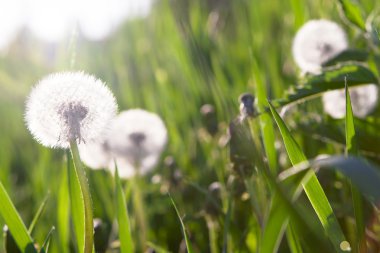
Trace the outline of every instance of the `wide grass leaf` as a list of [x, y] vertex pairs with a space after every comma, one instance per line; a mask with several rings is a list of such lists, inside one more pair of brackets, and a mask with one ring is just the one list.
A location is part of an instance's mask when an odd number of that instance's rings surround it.
[[[309, 178], [306, 182], [302, 180], [302, 185], [306, 194], [316, 213], [321, 223], [325, 230], [326, 234], [329, 238], [333, 244], [335, 249], [339, 252], [341, 251], [340, 244], [345, 241], [345, 237], [336, 218], [328, 200], [315, 174], [316, 173], [310, 173]], [[273, 106], [269, 104], [272, 114], [279, 128], [284, 141], [285, 147], [291, 162], [294, 165], [304, 161], [307, 161], [306, 157], [297, 143], [292, 136], [290, 132], [281, 118]]]
[[0, 212], [5, 222], [17, 245], [22, 252], [31, 253], [35, 253], [37, 252], [34, 246], [33, 241], [26, 227], [17, 211], [5, 189], [2, 183], [0, 181], [0, 201], [1, 205], [0, 208]]
[[368, 60], [369, 55], [368, 51], [360, 49], [346, 49], [327, 61], [321, 65], [324, 67], [333, 66], [339, 63], [351, 61], [355, 62], [364, 62]]
[[372, 83], [377, 84], [378, 80], [371, 70], [360, 64], [347, 63], [340, 65], [336, 66], [323, 70], [325, 71], [321, 74], [309, 77], [304, 85], [297, 87], [290, 91], [288, 93], [284, 98], [273, 100], [272, 103], [274, 107], [278, 107], [287, 105], [298, 101], [312, 98], [320, 95], [324, 92], [331, 90], [339, 89], [343, 89], [346, 79], [350, 87], [353, 86]]
[[117, 218], [119, 233], [120, 247], [121, 253], [125, 253], [134, 252], [133, 248], [133, 242], [131, 234], [130, 223], [127, 207], [125, 195], [122, 188], [117, 168], [116, 167], [115, 180], [115, 184], [116, 208]]

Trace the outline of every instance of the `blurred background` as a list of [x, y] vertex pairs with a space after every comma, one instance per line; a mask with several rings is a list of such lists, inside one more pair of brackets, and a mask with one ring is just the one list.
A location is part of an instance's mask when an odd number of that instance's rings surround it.
[[[41, 243], [52, 226], [57, 228], [53, 235], [52, 252], [70, 252], [72, 233], [68, 224], [68, 197], [65, 172], [64, 151], [44, 148], [32, 139], [24, 123], [24, 103], [31, 88], [42, 77], [52, 72], [67, 70], [82, 70], [98, 77], [107, 83], [117, 98], [120, 111], [138, 107], [158, 113], [163, 119], [169, 131], [169, 142], [161, 162], [154, 172], [145, 178], [144, 192], [150, 229], [148, 237], [151, 242], [174, 252], [180, 252], [182, 237], [180, 226], [166, 193], [169, 189], [181, 212], [186, 214], [185, 221], [196, 249], [202, 252], [209, 252], [205, 192], [211, 183], [218, 181], [224, 184], [230, 170], [226, 144], [226, 130], [228, 123], [238, 115], [238, 96], [245, 92], [254, 92], [255, 78], [252, 67], [257, 63], [260, 78], [265, 82], [269, 98], [280, 98], [289, 87], [297, 83], [299, 74], [291, 55], [292, 40], [298, 28], [309, 19], [324, 18], [338, 22], [348, 33], [351, 46], [360, 48], [365, 46], [364, 39], [358, 35], [358, 31], [347, 25], [335, 1], [325, 0], [302, 1], [252, 0], [36, 0], [0, 0], [0, 179], [6, 188], [26, 224], [30, 223], [42, 200], [50, 192], [47, 207], [34, 233], [35, 239]], [[344, 153], [344, 122], [335, 122], [328, 132], [332, 141], [311, 138], [309, 131], [316, 130], [305, 125], [304, 113], [323, 115], [319, 99], [300, 105], [289, 124], [292, 128], [302, 129], [295, 134], [310, 159], [322, 153]], [[95, 214], [110, 229], [113, 215], [112, 200], [112, 177], [103, 171], [92, 171], [88, 174], [93, 195]], [[234, 241], [243, 251], [255, 248], [256, 240], [244, 230], [247, 219], [241, 214], [232, 226]], [[380, 147], [376, 144], [380, 137], [364, 138], [360, 144], [370, 153], [376, 153]], [[380, 7], [380, 2], [375, 0], [361, 0], [361, 5], [367, 15]], [[334, 203], [336, 177], [331, 177], [326, 190]], [[205, 104], [212, 104], [211, 114], [200, 108]], [[282, 168], [291, 167], [286, 157], [282, 157]], [[344, 215], [345, 206], [338, 204], [336, 210]], [[328, 123], [332, 120], [324, 115], [324, 120]], [[248, 204], [242, 201], [241, 208]], [[377, 156], [369, 156], [375, 161]], [[378, 109], [373, 115], [379, 115]]]

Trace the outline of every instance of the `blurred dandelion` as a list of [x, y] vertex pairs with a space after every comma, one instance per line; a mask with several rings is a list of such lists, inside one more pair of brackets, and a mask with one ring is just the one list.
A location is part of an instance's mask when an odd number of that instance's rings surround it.
[[107, 168], [112, 160], [111, 155], [109, 151], [107, 143], [104, 141], [97, 141], [93, 142], [81, 143], [78, 146], [80, 157], [82, 162], [89, 167], [93, 169], [102, 169]]
[[117, 110], [116, 102], [113, 95], [103, 82], [90, 75], [80, 72], [63, 72], [50, 75], [41, 80], [33, 89], [26, 103], [26, 111], [25, 118], [28, 128], [36, 140], [43, 145], [49, 147], [68, 148], [71, 141], [84, 142], [89, 142], [101, 137]]
[[319, 20], [310, 20], [299, 29], [294, 39], [292, 50], [295, 61], [300, 68], [304, 72], [315, 74], [320, 73], [321, 65], [348, 48], [348, 41], [344, 30], [337, 24], [331, 21], [321, 19]]
[[[163, 122], [159, 116], [153, 113], [140, 109], [132, 109], [120, 113], [111, 124], [111, 130], [109, 135], [107, 138], [107, 142], [118, 167], [120, 177], [125, 178], [132, 177], [137, 171], [141, 176], [152, 170], [157, 163], [161, 153], [166, 145], [167, 139], [167, 131]], [[112, 171], [114, 166], [111, 166]]]
[[[375, 108], [377, 104], [378, 100], [378, 90], [377, 86], [372, 84], [357, 87], [353, 87], [349, 89], [352, 107], [353, 113], [356, 117], [363, 118], [372, 112]], [[345, 107], [346, 102], [345, 95], [345, 89], [341, 90], [337, 90], [331, 91], [324, 93], [322, 97], [323, 105], [325, 112], [329, 114], [332, 118], [341, 118], [345, 117], [346, 110]]]

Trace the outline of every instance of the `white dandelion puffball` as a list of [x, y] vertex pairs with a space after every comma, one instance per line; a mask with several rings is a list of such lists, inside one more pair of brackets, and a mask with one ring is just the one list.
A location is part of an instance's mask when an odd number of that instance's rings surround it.
[[[349, 88], [351, 102], [353, 113], [356, 117], [360, 118], [364, 118], [374, 110], [377, 104], [378, 98], [378, 86], [372, 84], [362, 86]], [[337, 119], [345, 117], [346, 110], [345, 106], [346, 102], [345, 95], [345, 89], [341, 90], [336, 90], [327, 92], [323, 94], [322, 99], [324, 111], [332, 117]]]
[[49, 75], [41, 80], [32, 90], [26, 102], [26, 107], [25, 120], [28, 128], [36, 140], [44, 146], [56, 148], [68, 148], [71, 141], [84, 142], [90, 142], [102, 137], [107, 128], [110, 121], [114, 118], [117, 111], [117, 106], [116, 101], [113, 95], [103, 82], [93, 76], [80, 72], [63, 72]]
[[[118, 167], [120, 177], [127, 178], [135, 174], [135, 171], [142, 175], [149, 173], [157, 163], [160, 156], [167, 142], [167, 130], [161, 118], [156, 114], [140, 109], [131, 109], [121, 113], [115, 118], [111, 124], [110, 133], [107, 138], [107, 142]], [[111, 164], [111, 171], [115, 167]]]
[[79, 153], [81, 160], [84, 164], [90, 168], [97, 170], [97, 169], [101, 169], [108, 168], [109, 165], [112, 159], [111, 155], [108, 148], [107, 143], [104, 141], [95, 141], [97, 142], [93, 142], [81, 143], [78, 145]]
[[321, 19], [319, 20], [311, 20], [304, 24], [298, 31], [293, 42], [292, 52], [295, 61], [302, 71], [314, 74], [319, 74], [321, 69], [321, 65], [348, 48], [348, 43], [345, 31], [337, 24], [331, 21]]

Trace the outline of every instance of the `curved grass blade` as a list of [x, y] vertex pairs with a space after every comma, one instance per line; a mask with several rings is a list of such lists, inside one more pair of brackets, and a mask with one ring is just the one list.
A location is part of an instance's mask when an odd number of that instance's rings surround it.
[[31, 253], [35, 253], [37, 252], [34, 246], [32, 238], [28, 232], [26, 227], [16, 209], [13, 204], [2, 183], [0, 181], [0, 204], [1, 202], [0, 212], [12, 235], [19, 249], [20, 249], [24, 252]]
[[53, 232], [55, 231], [55, 227], [53, 226], [49, 232], [41, 248], [40, 253], [47, 253], [49, 249], [50, 243], [52, 236]]
[[[355, 218], [356, 224], [356, 237], [358, 241], [357, 248], [358, 252], [366, 252], [365, 243], [362, 244], [361, 241], [363, 237], [365, 232], [363, 208], [363, 202], [360, 194], [356, 187], [351, 184], [351, 189], [354, 211]], [[346, 83], [345, 91], [346, 101], [346, 112], [345, 123], [346, 129], [345, 133], [346, 139], [346, 154], [357, 155], [358, 151], [357, 146], [355, 135], [354, 119], [349, 91]]]
[[185, 226], [177, 208], [174, 201], [170, 195], [169, 193], [169, 197], [175, 210], [177, 215], [179, 219], [181, 224], [181, 228], [183, 233], [186, 245], [187, 251], [189, 253], [194, 253], [190, 242], [187, 235]]
[[371, 83], [378, 84], [378, 80], [371, 70], [359, 64], [348, 63], [332, 67], [325, 70], [322, 74], [313, 76], [310, 77], [303, 86], [297, 87], [292, 90], [287, 94], [285, 98], [277, 99], [272, 101], [272, 106], [277, 107], [284, 106], [298, 101], [312, 98], [320, 95], [324, 92], [331, 90], [340, 89], [344, 89], [344, 82], [347, 78], [347, 82], [350, 83], [350, 87], [359, 85], [363, 84], [367, 84]]
[[[310, 173], [310, 178], [305, 182], [301, 182], [305, 192], [317, 215], [321, 223], [324, 228], [327, 235], [333, 244], [336, 251], [341, 252], [340, 244], [346, 240], [338, 222], [327, 198], [315, 174], [316, 173]], [[269, 102], [270, 109], [275, 120], [279, 128], [284, 141], [285, 146], [289, 157], [292, 164], [297, 164], [304, 161], [307, 161], [306, 157], [292, 136], [290, 132], [281, 118], [273, 106]]]
[[116, 166], [115, 175], [115, 183], [116, 209], [119, 232], [120, 248], [122, 253], [134, 252], [133, 242], [131, 234], [130, 223], [127, 207], [126, 200], [120, 180], [117, 167]]
[[45, 209], [48, 199], [50, 195], [50, 193], [48, 193], [43, 200], [37, 211], [37, 212], [34, 217], [28, 229], [28, 233], [31, 235], [38, 221], [42, 214]]
[[377, 205], [380, 201], [380, 179], [379, 168], [378, 168], [362, 158], [350, 156], [349, 157], [341, 156], [333, 156], [321, 159], [306, 161], [295, 165], [279, 174], [279, 181], [285, 181], [311, 168], [326, 169], [336, 170], [340, 172], [352, 181], [365, 198], [372, 203]]
[[326, 67], [335, 65], [342, 62], [354, 61], [359, 62], [364, 62], [368, 60], [369, 55], [368, 51], [364, 50], [356, 49], [348, 49], [343, 51], [334, 57], [330, 59], [326, 62], [321, 65], [324, 67]]

